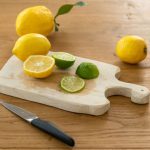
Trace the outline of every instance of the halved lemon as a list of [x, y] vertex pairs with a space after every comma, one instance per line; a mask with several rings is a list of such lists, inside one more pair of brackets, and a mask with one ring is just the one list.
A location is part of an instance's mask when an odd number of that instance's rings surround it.
[[26, 74], [31, 77], [38, 78], [45, 78], [49, 76], [52, 72], [55, 65], [55, 61], [54, 58], [50, 57], [51, 56], [35, 55], [31, 55], [33, 56], [29, 56], [26, 61], [25, 61], [23, 65], [23, 69], [25, 73]]

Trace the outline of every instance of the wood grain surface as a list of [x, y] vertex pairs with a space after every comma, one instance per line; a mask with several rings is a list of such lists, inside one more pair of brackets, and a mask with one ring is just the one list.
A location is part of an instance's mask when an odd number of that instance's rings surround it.
[[[119, 38], [127, 34], [135, 34], [145, 38], [149, 48], [150, 32], [150, 0], [84, 0], [89, 4], [83, 8], [76, 8], [68, 15], [60, 17], [58, 21], [60, 22], [61, 26], [60, 32], [52, 34], [49, 38], [52, 44], [54, 51], [66, 51], [82, 57], [85, 57], [117, 65], [122, 69], [122, 73], [121, 80], [146, 86], [150, 89], [150, 57], [148, 56], [143, 62], [138, 65], [130, 65], [121, 63], [114, 53], [116, 43]], [[47, 120], [52, 121], [69, 134], [74, 137], [76, 141], [76, 146], [72, 149], [77, 150], [102, 149], [100, 150], [111, 149], [118, 150], [127, 149], [145, 149], [150, 150], [150, 114], [149, 105], [139, 105], [131, 103], [129, 99], [121, 96], [114, 96], [109, 99], [111, 103], [111, 107], [107, 114], [98, 117], [94, 116], [71, 113], [54, 108], [0, 94], [0, 98], [29, 110], [37, 114], [42, 118]], [[0, 107], [0, 149], [12, 149], [24, 150], [37, 149], [44, 150], [48, 149], [59, 150], [67, 150], [71, 148], [63, 144], [57, 140], [33, 127], [11, 113], [1, 106]], [[61, 4], [75, 2], [74, 0], [4, 0], [0, 0], [0, 69], [10, 56], [12, 48], [17, 38], [18, 38], [15, 31], [15, 19], [18, 13], [24, 8], [36, 5], [44, 5], [50, 8], [55, 13], [57, 9]]]

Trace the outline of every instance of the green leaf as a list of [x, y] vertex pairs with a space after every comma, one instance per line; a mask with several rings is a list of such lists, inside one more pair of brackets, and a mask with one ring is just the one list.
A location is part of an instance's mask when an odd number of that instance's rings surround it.
[[79, 6], [85, 6], [87, 4], [81, 1], [78, 2], [74, 5]]
[[55, 27], [55, 31], [56, 31], [60, 30], [58, 28], [59, 24], [56, 22], [56, 18], [59, 16], [70, 12], [74, 6], [81, 6], [79, 7], [85, 6], [85, 3], [81, 1], [78, 2], [74, 4], [66, 4], [62, 6], [59, 8], [57, 13], [54, 18]]
[[65, 14], [69, 12], [69, 10], [70, 12], [73, 7], [74, 6], [70, 4], [66, 4], [66, 5], [61, 6], [58, 11], [55, 17], [56, 19], [57, 16]]

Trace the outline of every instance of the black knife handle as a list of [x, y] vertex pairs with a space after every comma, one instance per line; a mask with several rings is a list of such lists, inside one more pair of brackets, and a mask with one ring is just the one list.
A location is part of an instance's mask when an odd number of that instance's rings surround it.
[[37, 118], [37, 119], [32, 120], [31, 124], [36, 127], [51, 135], [65, 143], [70, 146], [74, 146], [75, 144], [74, 140], [69, 136], [60, 130], [50, 123], [46, 121], [40, 120], [42, 119]]

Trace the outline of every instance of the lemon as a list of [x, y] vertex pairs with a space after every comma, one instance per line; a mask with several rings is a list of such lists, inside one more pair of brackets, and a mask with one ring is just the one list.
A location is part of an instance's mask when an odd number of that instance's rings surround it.
[[62, 78], [61, 83], [61, 88], [66, 91], [70, 93], [74, 93], [79, 91], [83, 89], [85, 86], [85, 81], [82, 79], [78, 77], [74, 76], [66, 76]]
[[52, 57], [48, 56], [38, 55], [34, 55], [32, 56], [31, 56], [25, 61], [23, 65], [23, 69], [25, 73], [26, 74], [31, 77], [38, 78], [44, 78], [49, 76], [52, 72], [55, 65], [55, 61]]
[[54, 25], [54, 18], [50, 10], [44, 6], [33, 6], [35, 7], [30, 7], [25, 9], [18, 14], [16, 21], [16, 31], [19, 36], [21, 36], [25, 34], [32, 33], [37, 33], [42, 34], [46, 36], [50, 34], [50, 32], [52, 32]]
[[51, 45], [48, 39], [44, 36], [40, 34], [30, 33], [31, 34], [27, 34], [19, 38], [16, 42], [14, 47], [12, 51], [13, 54], [17, 56], [17, 57], [23, 61], [24, 61], [31, 55], [46, 55], [49, 51], [51, 47]]
[[128, 63], [133, 64], [139, 63], [140, 61], [144, 60], [147, 55], [147, 46], [143, 38], [142, 38], [138, 36], [124, 36], [126, 37], [121, 38], [117, 44], [116, 49], [116, 53], [119, 58], [124, 62]]
[[77, 68], [76, 73], [78, 76], [84, 79], [90, 79], [97, 78], [99, 75], [99, 71], [96, 65], [92, 63], [88, 62], [82, 62]]
[[51, 56], [55, 59], [56, 66], [61, 69], [66, 69], [70, 67], [74, 64], [76, 58], [74, 58], [76, 57], [68, 53], [64, 52], [56, 52], [56, 53]]

